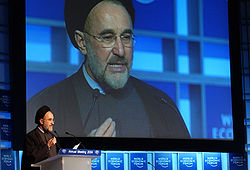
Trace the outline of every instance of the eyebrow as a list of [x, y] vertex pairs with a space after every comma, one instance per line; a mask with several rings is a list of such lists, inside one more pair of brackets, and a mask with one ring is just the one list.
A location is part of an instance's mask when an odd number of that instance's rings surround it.
[[46, 120], [56, 120], [53, 118], [49, 118]]
[[122, 34], [125, 33], [131, 33], [132, 34], [133, 33], [132, 29], [125, 29], [122, 33]]
[[[105, 29], [99, 33], [99, 35], [110, 34], [115, 34], [115, 31], [112, 29]], [[133, 33], [132, 29], [127, 29], [123, 30], [124, 31], [120, 34], [129, 33]]]

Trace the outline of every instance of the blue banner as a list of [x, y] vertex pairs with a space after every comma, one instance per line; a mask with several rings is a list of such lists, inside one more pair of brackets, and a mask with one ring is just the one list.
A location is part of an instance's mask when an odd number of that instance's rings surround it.
[[230, 87], [229, 87], [228, 87], [206, 86], [206, 112], [207, 118], [206, 116], [207, 132], [208, 138], [219, 139], [233, 139], [233, 122], [232, 118], [231, 97], [231, 91]]
[[179, 153], [178, 156], [179, 160], [178, 158], [179, 164], [179, 170], [197, 170], [197, 157], [196, 153]]
[[212, 153], [204, 153], [204, 159], [203, 157], [204, 165], [204, 169], [209, 170], [220, 170], [222, 169], [221, 162], [221, 153], [214, 153], [210, 152]]
[[0, 90], [0, 111], [11, 112], [12, 108], [12, 104], [11, 99], [10, 92], [6, 90]]
[[93, 159], [91, 163], [92, 170], [101, 170], [101, 157], [100, 157]]
[[11, 141], [12, 139], [12, 121], [9, 119], [0, 119], [0, 140], [2, 140]]
[[172, 153], [155, 153], [155, 168], [158, 170], [172, 170]]
[[6, 149], [1, 149], [1, 169], [4, 170], [12, 170], [16, 169], [14, 167], [14, 155], [12, 150]]
[[107, 169], [110, 170], [123, 170], [124, 168], [124, 154], [122, 153], [107, 153]]
[[229, 153], [229, 158], [230, 170], [247, 170], [247, 154], [245, 153], [241, 154], [237, 153]]
[[[174, 32], [174, 11], [174, 4], [175, 4], [173, 0], [133, 0], [134, 7], [136, 12], [135, 13], [135, 19], [136, 17], [135, 24], [135, 29], [142, 30], [153, 31], [170, 32]], [[155, 23], [153, 24], [147, 24], [149, 23]], [[145, 2], [149, 2], [147, 3], [145, 5]]]
[[131, 169], [129, 170], [147, 170], [147, 153], [131, 153], [130, 156], [130, 165]]
[[77, 149], [60, 149], [58, 154], [63, 155], [79, 155], [93, 157], [97, 157], [101, 155], [101, 151], [99, 150], [93, 150]]

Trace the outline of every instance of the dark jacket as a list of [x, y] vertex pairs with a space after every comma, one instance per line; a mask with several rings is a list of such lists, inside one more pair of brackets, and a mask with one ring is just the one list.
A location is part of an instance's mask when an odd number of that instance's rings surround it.
[[[82, 119], [79, 113], [87, 113], [92, 100], [87, 92], [89, 91], [93, 91], [89, 86], [84, 76], [81, 68], [74, 74], [68, 78], [58, 83], [43, 90], [31, 98], [27, 103], [27, 123], [32, 122], [34, 118], [34, 114], [37, 108], [41, 107], [43, 105], [47, 105], [51, 107], [55, 116], [56, 120], [55, 129], [59, 132], [60, 136], [63, 136], [64, 132], [69, 130], [77, 136], [83, 136], [87, 134], [83, 130]], [[178, 138], [182, 139], [190, 137], [184, 122], [174, 102], [170, 98], [170, 97], [160, 90], [149, 85], [131, 76], [130, 76], [129, 80], [135, 89], [141, 100], [144, 106], [144, 109], [148, 116], [154, 136], [152, 137], [163, 138]], [[34, 128], [28, 124], [28, 129]], [[83, 109], [83, 105], [87, 107]]]
[[[31, 168], [31, 164], [33, 164], [49, 158], [49, 150], [47, 144], [43, 142], [43, 141], [39, 133], [41, 133], [39, 129], [37, 128], [36, 128], [30, 132], [26, 135], [25, 140], [23, 151], [22, 162], [22, 170], [27, 170], [40, 169], [38, 168]], [[59, 149], [59, 144], [56, 144], [57, 149], [57, 153]], [[51, 138], [53, 137], [51, 133]]]

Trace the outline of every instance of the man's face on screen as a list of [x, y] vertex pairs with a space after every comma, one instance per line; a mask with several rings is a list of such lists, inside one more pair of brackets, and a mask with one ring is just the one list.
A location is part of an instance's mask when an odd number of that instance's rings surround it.
[[54, 121], [54, 117], [52, 113], [52, 112], [48, 111], [44, 116], [43, 119], [40, 119], [40, 122], [44, 130], [47, 131], [51, 132], [53, 131]]
[[131, 38], [132, 34], [132, 23], [129, 15], [125, 8], [121, 6], [115, 4], [111, 4], [106, 2], [107, 3], [99, 3], [91, 12], [89, 20], [89, 28], [84, 35], [86, 44], [86, 68], [88, 73], [92, 78], [96, 80], [102, 85], [107, 85], [112, 88], [115, 89], [123, 88], [126, 83], [128, 79], [132, 63], [133, 47], [133, 43]]

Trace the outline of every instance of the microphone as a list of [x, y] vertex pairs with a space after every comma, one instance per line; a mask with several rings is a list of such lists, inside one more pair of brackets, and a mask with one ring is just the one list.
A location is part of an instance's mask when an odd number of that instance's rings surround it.
[[74, 135], [66, 131], [65, 134], [69, 135], [73, 137], [75, 137], [73, 138], [77, 140], [76, 141], [80, 143], [80, 145], [84, 148], [82, 149], [87, 149], [85, 147], [79, 139]]
[[[175, 111], [176, 113], [180, 113], [179, 112], [173, 105], [174, 104], [169, 103], [164, 97], [161, 97], [160, 100], [161, 103], [166, 104], [171, 107], [171, 109]], [[156, 95], [155, 98], [158, 98]]]
[[150, 165], [155, 169], [156, 169], [154, 165], [152, 163], [148, 162], [146, 162]]
[[94, 100], [95, 100], [99, 97], [100, 93], [99, 89], [94, 89], [93, 94]]
[[57, 138], [59, 138], [59, 136], [57, 132], [57, 131], [54, 130], [54, 134], [55, 133]]
[[93, 100], [91, 106], [87, 114], [86, 120], [84, 121], [83, 128], [83, 132], [85, 130], [87, 123], [89, 119], [90, 115], [91, 114], [93, 110], [98, 97], [100, 96], [100, 92], [99, 89], [94, 89], [93, 94], [92, 92]]
[[48, 130], [44, 130], [45, 133], [48, 133], [52, 135], [52, 137], [55, 137], [55, 134], [52, 132]]
[[[60, 140], [59, 137], [59, 136], [56, 130], [54, 130], [55, 135], [58, 139], [59, 140]], [[59, 141], [59, 142], [60, 142], [60, 141]]]

